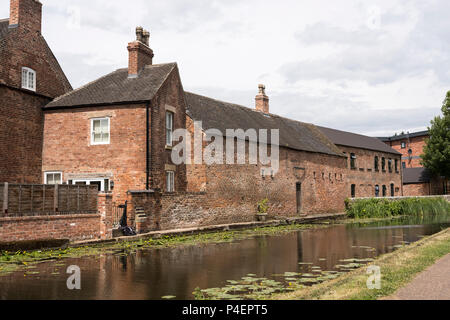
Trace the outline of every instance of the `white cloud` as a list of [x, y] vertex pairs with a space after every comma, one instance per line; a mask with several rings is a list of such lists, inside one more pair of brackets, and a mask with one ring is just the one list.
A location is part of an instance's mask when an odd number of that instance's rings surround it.
[[[450, 80], [450, 21], [446, 15], [450, 8], [450, 4], [444, 0], [380, 0], [369, 2], [357, 0], [332, 1], [328, 0], [307, 1], [289, 0], [273, 1], [165, 0], [124, 2], [116, 0], [42, 0], [44, 7], [43, 33], [75, 88], [116, 69], [127, 66], [127, 43], [134, 39], [134, 29], [138, 24], [151, 31], [151, 45], [155, 53], [155, 63], [178, 62], [184, 87], [188, 90], [252, 107], [259, 82], [265, 83], [270, 96], [272, 112], [299, 120], [362, 133], [381, 135], [426, 127], [433, 116], [438, 114]], [[7, 17], [9, 13], [8, 1], [1, 1], [0, 16]]]

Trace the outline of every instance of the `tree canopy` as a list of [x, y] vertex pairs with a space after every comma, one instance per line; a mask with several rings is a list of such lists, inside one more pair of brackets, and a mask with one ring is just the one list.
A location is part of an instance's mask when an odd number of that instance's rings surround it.
[[442, 116], [435, 117], [431, 122], [431, 127], [428, 128], [430, 136], [424, 148], [424, 153], [422, 156], [422, 164], [433, 173], [440, 176], [445, 176], [446, 178], [450, 178], [450, 91], [448, 91], [442, 109]]

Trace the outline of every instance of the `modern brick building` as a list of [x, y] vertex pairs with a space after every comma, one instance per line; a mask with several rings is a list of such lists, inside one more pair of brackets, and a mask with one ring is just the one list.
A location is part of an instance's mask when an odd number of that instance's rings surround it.
[[414, 168], [423, 167], [421, 163], [421, 154], [423, 153], [423, 149], [429, 136], [428, 130], [418, 132], [396, 135], [392, 137], [384, 137], [379, 139], [384, 142], [392, 148], [402, 154], [402, 166], [404, 169], [409, 168]]
[[10, 15], [9, 19], [0, 20], [0, 143], [0, 181], [23, 183], [41, 183], [42, 173], [43, 115], [42, 108], [56, 97], [61, 95], [71, 90], [71, 86], [60, 66], [41, 33], [42, 4], [35, 0], [10, 0]]
[[395, 150], [396, 150], [402, 154], [403, 180], [404, 196], [421, 196], [447, 194], [450, 192], [450, 182], [443, 178], [439, 177], [434, 177], [421, 163], [421, 156], [423, 153], [426, 141], [429, 137], [429, 131], [419, 131], [421, 132], [416, 132], [392, 136], [393, 137], [383, 137], [379, 139]]

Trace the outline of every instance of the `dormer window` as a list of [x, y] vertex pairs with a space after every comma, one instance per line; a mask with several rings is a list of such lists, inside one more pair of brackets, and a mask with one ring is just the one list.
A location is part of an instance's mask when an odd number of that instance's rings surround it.
[[29, 68], [23, 67], [22, 70], [22, 88], [29, 90], [36, 91], [36, 72], [33, 70]]

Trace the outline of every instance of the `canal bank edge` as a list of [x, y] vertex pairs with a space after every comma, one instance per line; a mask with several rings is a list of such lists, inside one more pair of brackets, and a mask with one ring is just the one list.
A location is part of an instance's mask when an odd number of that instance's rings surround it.
[[348, 215], [345, 213], [331, 213], [329, 214], [319, 214], [310, 216], [294, 217], [277, 220], [272, 220], [260, 222], [256, 221], [252, 222], [237, 223], [217, 225], [198, 227], [150, 232], [133, 236], [126, 236], [105, 240], [92, 240], [72, 242], [69, 246], [72, 247], [76, 247], [101, 244], [103, 243], [130, 242], [149, 239], [158, 239], [162, 237], [180, 236], [187, 235], [193, 235], [205, 233], [226, 231], [241, 230], [256, 228], [273, 227], [297, 224], [306, 224], [323, 221], [345, 219]]
[[89, 241], [74, 243], [66, 245], [61, 248], [50, 248], [38, 250], [0, 251], [0, 276], [8, 274], [12, 272], [18, 271], [22, 268], [30, 268], [34, 264], [54, 260], [62, 260], [68, 258], [76, 258], [101, 254], [109, 251], [112, 253], [116, 250], [121, 250], [132, 251], [141, 248], [150, 248], [187, 245], [203, 243], [213, 243], [233, 241], [247, 238], [254, 235], [277, 234], [281, 234], [284, 232], [305, 229], [309, 229], [316, 225], [317, 227], [332, 225], [333, 221], [344, 220], [345, 214], [333, 214], [329, 215], [324, 215], [263, 222], [245, 223], [240, 223], [229, 225], [211, 226], [200, 228], [185, 229], [169, 231], [153, 232], [132, 237], [123, 237], [112, 240], [100, 241]]
[[[278, 294], [273, 295], [270, 299], [279, 300], [375, 300], [390, 296], [413, 280], [415, 276], [433, 264], [438, 260], [450, 252], [450, 227], [438, 233], [427, 237], [408, 245], [393, 252], [382, 255], [373, 262], [361, 268], [343, 275], [336, 279], [288, 293]], [[378, 266], [381, 270], [381, 289], [368, 289], [367, 284], [368, 277], [367, 270], [369, 266]]]

